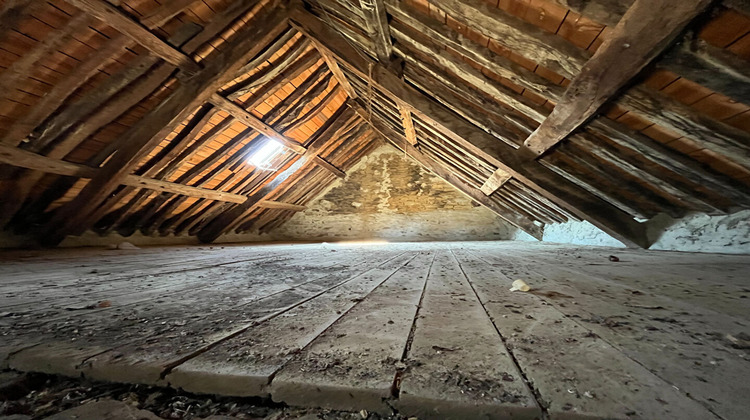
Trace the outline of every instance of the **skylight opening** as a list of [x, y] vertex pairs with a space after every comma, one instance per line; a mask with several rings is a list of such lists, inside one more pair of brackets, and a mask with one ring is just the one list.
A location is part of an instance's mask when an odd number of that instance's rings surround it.
[[267, 139], [266, 142], [258, 151], [248, 158], [248, 161], [253, 165], [259, 168], [265, 169], [269, 169], [274, 158], [278, 156], [283, 150], [283, 145], [278, 141], [271, 139]]

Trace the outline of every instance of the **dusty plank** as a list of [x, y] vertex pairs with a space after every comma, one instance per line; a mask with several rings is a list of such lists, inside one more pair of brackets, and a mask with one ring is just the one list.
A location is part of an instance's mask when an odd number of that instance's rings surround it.
[[513, 355], [539, 394], [551, 419], [563, 419], [577, 416], [594, 418], [623, 419], [632, 418], [634, 412], [642, 418], [676, 419], [691, 418], [712, 418], [712, 414], [702, 406], [689, 398], [599, 337], [579, 321], [567, 317], [547, 302], [555, 299], [554, 289], [545, 289], [538, 294], [509, 291], [513, 280], [505, 275], [503, 271], [465, 252], [456, 250], [455, 253], [461, 267], [498, 330], [512, 350]]
[[[332, 266], [324, 276], [309, 281], [303, 274], [288, 280], [289, 285], [281, 286], [271, 278], [261, 287], [254, 286], [254, 296], [240, 298], [247, 303], [218, 309], [206, 308], [207, 313], [211, 315], [191, 320], [185, 328], [193, 333], [187, 336], [169, 336], [148, 344], [124, 346], [88, 360], [84, 372], [87, 376], [104, 380], [115, 380], [136, 383], [155, 383], [175, 367], [223, 342], [236, 336], [261, 323], [265, 322], [323, 295], [338, 291], [340, 287], [350, 283], [369, 284], [374, 282], [371, 276], [383, 267], [402, 264], [412, 257], [401, 252], [384, 252], [374, 258], [367, 258], [364, 251], [359, 251], [359, 260], [366, 262], [358, 264]], [[178, 320], [183, 319], [175, 312], [170, 319]], [[366, 292], [357, 296], [363, 297]]]
[[541, 412], [533, 395], [526, 385], [520, 379], [521, 375], [498, 334], [449, 251], [439, 251], [429, 275], [424, 295], [415, 325], [411, 344], [406, 356], [406, 362], [409, 368], [401, 377], [399, 399], [393, 403], [404, 415], [425, 418], [457, 419], [470, 417], [495, 418], [538, 418]]
[[[65, 312], [70, 308], [83, 309], [87, 306], [107, 299], [119, 307], [148, 300], [159, 294], [169, 294], [176, 290], [187, 290], [198, 287], [210, 287], [224, 281], [209, 283], [204, 278], [218, 278], [219, 274], [245, 270], [250, 271], [254, 267], [286, 261], [300, 264], [299, 260], [287, 255], [282, 257], [275, 254], [282, 251], [277, 249], [249, 257], [237, 256], [230, 260], [218, 260], [214, 258], [207, 258], [201, 263], [197, 256], [189, 263], [183, 261], [173, 264], [158, 264], [160, 271], [144, 269], [148, 267], [147, 262], [138, 261], [129, 266], [122, 264], [112, 268], [112, 272], [108, 272], [103, 269], [88, 269], [82, 274], [72, 278], [59, 277], [45, 278], [38, 275], [36, 284], [27, 282], [5, 286], [0, 289], [4, 296], [14, 298], [0, 303], [0, 309], [22, 315], [21, 322], [27, 322], [37, 320], [50, 321], [55, 316], [90, 314], [96, 312], [106, 312], [105, 308], [92, 308], [79, 312]], [[314, 258], [324, 256], [325, 252], [308, 252], [305, 258]], [[69, 267], [61, 266], [58, 271], [68, 271]], [[230, 276], [234, 282], [236, 277]]]
[[[139, 383], [155, 383], [170, 361], [181, 358], [225, 335], [231, 335], [266, 315], [271, 315], [304, 299], [333, 287], [351, 276], [350, 270], [358, 273], [365, 257], [342, 256], [344, 266], [335, 264], [319, 266], [308, 275], [303, 275], [306, 268], [305, 259], [299, 260], [298, 265], [270, 261], [262, 265], [267, 271], [251, 265], [234, 270], [230, 268], [206, 273], [197, 287], [160, 296], [164, 292], [156, 290], [128, 296], [124, 299], [114, 300], [111, 308], [104, 308], [113, 315], [102, 318], [101, 313], [86, 313], [76, 316], [42, 318], [25, 326], [26, 336], [42, 343], [12, 355], [8, 364], [18, 369], [77, 376], [82, 373], [99, 379]], [[41, 329], [48, 332], [41, 337], [34, 335], [33, 325], [42, 325]], [[56, 348], [70, 350], [66, 357], [57, 357]], [[254, 293], [246, 294], [236, 293], [238, 289], [252, 289]], [[184, 317], [187, 306], [195, 310], [188, 318]]]
[[[412, 255], [408, 259], [360, 274], [360, 279], [341, 286], [330, 293], [319, 297], [263, 324], [259, 325], [174, 369], [167, 379], [174, 385], [197, 392], [214, 392], [222, 390], [230, 395], [239, 395], [268, 396], [271, 380], [284, 365], [334, 323], [346, 314], [364, 295], [381, 281], [385, 273], [391, 272], [411, 259]], [[230, 375], [230, 381], [221, 378]]]
[[397, 271], [391, 272], [384, 282], [284, 366], [274, 377], [272, 385], [272, 399], [294, 405], [312, 405], [345, 410], [366, 410], [386, 414], [392, 411], [385, 401], [391, 398], [397, 371], [397, 365], [404, 355], [409, 334], [431, 265], [435, 254], [423, 252]]
[[[579, 270], [561, 269], [546, 262], [531, 265], [519, 257], [506, 255], [502, 261], [483, 251], [481, 257], [501, 268], [530, 280], [530, 284], [541, 292], [554, 291], [570, 297], [547, 300], [568, 317], [574, 317], [604, 340], [667, 382], [678, 388], [680, 392], [707, 408], [718, 418], [741, 418], [745, 409], [736, 403], [749, 390], [741, 378], [750, 374], [750, 368], [738, 361], [745, 359], [744, 351], [733, 348], [726, 335], [736, 336], [749, 327], [745, 318], [738, 318], [675, 299], [668, 294], [655, 293], [629, 287], [611, 278], [587, 275]], [[570, 252], [561, 248], [557, 253]]]

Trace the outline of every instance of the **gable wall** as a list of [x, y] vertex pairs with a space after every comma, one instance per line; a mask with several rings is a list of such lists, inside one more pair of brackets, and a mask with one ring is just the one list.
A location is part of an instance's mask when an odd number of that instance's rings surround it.
[[324, 240], [377, 240], [402, 241], [440, 240], [444, 241], [465, 240], [494, 240], [509, 239], [516, 229], [508, 225], [493, 213], [468, 198], [440, 179], [430, 174], [403, 154], [390, 146], [386, 145], [374, 151], [349, 171], [346, 179], [337, 181], [320, 197], [309, 205], [307, 210], [298, 214], [270, 235], [275, 239]]

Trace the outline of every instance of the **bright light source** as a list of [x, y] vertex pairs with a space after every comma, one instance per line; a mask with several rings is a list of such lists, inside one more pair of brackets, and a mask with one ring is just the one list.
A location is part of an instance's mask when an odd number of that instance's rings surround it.
[[257, 167], [263, 168], [267, 168], [275, 157], [283, 151], [283, 145], [277, 141], [272, 139], [267, 139], [265, 144], [254, 154], [248, 158], [250, 163]]
[[364, 246], [374, 246], [379, 245], [388, 244], [388, 241], [380, 239], [375, 239], [373, 240], [349, 241], [341, 241], [334, 243], [334, 245], [345, 246], [355, 247]]

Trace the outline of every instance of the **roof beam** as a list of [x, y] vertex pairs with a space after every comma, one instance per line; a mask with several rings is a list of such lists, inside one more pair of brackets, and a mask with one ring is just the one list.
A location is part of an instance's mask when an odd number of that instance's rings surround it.
[[520, 153], [479, 128], [457, 116], [407, 84], [382, 66], [366, 60], [344, 39], [334, 31], [328, 28], [318, 18], [303, 10], [294, 8], [290, 16], [307, 35], [318, 40], [324, 39], [339, 62], [366, 79], [371, 64], [373, 82], [379, 85], [383, 90], [399, 100], [406, 102], [421, 116], [435, 124], [444, 128], [449, 135], [470, 152], [486, 158], [495, 166], [509, 171], [512, 175], [544, 196], [570, 210], [579, 217], [588, 221], [628, 246], [645, 247], [649, 245], [645, 227], [626, 213], [607, 202], [568, 182], [558, 175], [537, 163], [530, 161], [528, 155]]
[[[0, 163], [47, 173], [90, 179], [96, 177], [98, 170], [88, 166], [55, 159], [6, 145], [0, 145]], [[152, 190], [160, 192], [177, 194], [192, 197], [232, 203], [243, 203], [247, 197], [243, 195], [190, 186], [136, 175], [128, 175], [122, 179], [122, 185]], [[258, 205], [265, 208], [272, 208], [301, 211], [307, 207], [282, 202], [267, 200], [261, 200]]]
[[337, 62], [330, 52], [317, 41], [313, 39], [313, 43], [316, 49], [323, 58], [334, 76], [344, 90], [351, 99], [356, 99], [357, 95], [346, 77], [341, 70]]
[[141, 160], [182, 122], [189, 117], [198, 106], [204, 102], [223, 85], [234, 77], [238, 69], [270, 43], [287, 28], [284, 19], [285, 10], [278, 8], [255, 17], [261, 24], [250, 23], [229, 41], [225, 48], [206, 59], [207, 65], [193, 77], [182, 81], [159, 105], [123, 134], [119, 140], [123, 145], [102, 167], [97, 176], [88, 183], [74, 199], [61, 207], [43, 228], [40, 238], [47, 245], [54, 246], [64, 239], [66, 235], [83, 232], [93, 221], [87, 219], [89, 215], [108, 198], [124, 177], [131, 173]]
[[704, 86], [709, 89], [746, 104], [750, 103], [750, 62], [726, 50], [711, 45], [699, 38], [685, 39], [685, 40], [673, 48], [662, 58], [656, 62], [656, 66], [669, 70], [689, 80]]
[[[505, 46], [518, 54], [558, 73], [569, 78], [576, 74], [589, 57], [589, 53], [577, 47], [568, 41], [535, 25], [520, 19], [482, 0], [431, 0], [430, 3], [460, 22], [501, 43]], [[389, 4], [398, 2], [395, 0], [388, 0]]]
[[328, 171], [332, 174], [339, 178], [346, 178], [346, 173], [329, 162], [320, 156], [318, 155], [313, 157], [313, 161], [315, 164]]
[[294, 211], [303, 211], [307, 209], [306, 206], [289, 203], [276, 201], [272, 200], [261, 200], [257, 203], [258, 207], [273, 209], [278, 209]]
[[[578, 0], [548, 0], [554, 3], [558, 4], [594, 21], [612, 27], [616, 25], [627, 10], [634, 2], [634, 0], [588, 0], [584, 1]], [[724, 0], [722, 3], [725, 7], [732, 8], [744, 13], [750, 15], [750, 6], [746, 0]]]
[[201, 229], [197, 235], [202, 242], [209, 243], [214, 241], [222, 234], [239, 220], [243, 218], [249, 210], [256, 206], [259, 201], [263, 200], [275, 191], [280, 185], [313, 159], [317, 154], [341, 127], [339, 123], [347, 121], [350, 118], [345, 118], [343, 114], [336, 114], [338, 117], [334, 122], [310, 143], [306, 151], [302, 154], [288, 167], [283, 171], [279, 173], [269, 182], [248, 197], [244, 202], [225, 211], [210, 221], [206, 226]]
[[564, 139], [597, 112], [602, 105], [611, 99], [647, 65], [667, 48], [694, 18], [703, 12], [710, 4], [712, 0], [637, 0], [616, 26], [611, 34], [573, 80], [551, 113], [523, 144], [539, 156]]
[[235, 103], [225, 98], [217, 93], [210, 95], [209, 102], [224, 110], [237, 119], [265, 136], [278, 141], [295, 153], [302, 154], [307, 150], [302, 145], [278, 132], [272, 127], [264, 122], [259, 118], [253, 115]]
[[[69, 43], [74, 39], [74, 35], [81, 27], [90, 24], [92, 20], [89, 16], [81, 12], [77, 12], [61, 27], [52, 31], [33, 48], [28, 51], [19, 58], [11, 63], [0, 75], [0, 91], [5, 92], [12, 91], [24, 81], [33, 73], [37, 62], [41, 59], [52, 55], [63, 46]], [[3, 139], [3, 143], [15, 142], [16, 143], [22, 139], [10, 138], [7, 137]]]
[[390, 62], [392, 51], [392, 47], [386, 10], [383, 0], [359, 0], [360, 5], [364, 13], [364, 20], [378, 59], [382, 63], [386, 64]]
[[505, 78], [518, 85], [540, 94], [546, 98], [550, 97], [555, 99], [562, 95], [564, 88], [539, 75], [504, 56], [496, 54], [488, 49], [486, 45], [482, 45], [434, 19], [424, 15], [408, 5], [401, 2], [389, 4], [389, 10], [396, 20], [391, 23], [392, 34], [398, 39], [399, 44], [403, 43], [418, 51], [425, 52], [421, 42], [412, 34], [417, 33], [434, 40], [436, 44], [449, 47], [485, 67], [494, 73]]
[[[367, 121], [377, 132], [391, 144], [405, 153], [423, 167], [445, 181], [465, 195], [489, 209], [503, 220], [541, 241], [543, 234], [543, 228], [525, 217], [502, 207], [497, 203], [491, 200], [480, 191], [470, 185], [435, 161], [424, 154], [406, 139], [386, 124], [382, 122], [379, 116], [374, 116]], [[358, 104], [352, 107], [364, 118], [369, 114]]]
[[129, 37], [134, 41], [166, 61], [189, 73], [196, 73], [201, 67], [193, 59], [159, 38], [139, 23], [135, 21], [113, 5], [103, 0], [65, 0], [70, 4], [79, 9], [84, 11]]
[[140, 19], [140, 23], [150, 29], [154, 29], [162, 25], [191, 5], [198, 0], [170, 0], [168, 3], [157, 8], [152, 12], [144, 16]]
[[123, 52], [129, 42], [125, 36], [119, 35], [110, 40], [96, 52], [85, 59], [72, 73], [67, 75], [57, 83], [28, 112], [7, 131], [1, 142], [5, 144], [18, 145], [38, 126], [63, 104], [66, 99], [98, 72], [100, 67], [117, 58], [117, 54]]
[[[501, 59], [484, 47], [472, 42], [446, 26], [419, 17], [419, 13], [393, 0], [387, 0], [389, 10], [396, 19], [391, 24], [391, 34], [400, 41], [394, 49], [401, 54], [405, 45], [441, 60], [441, 65], [451, 69], [460, 78], [478, 83], [500, 101], [507, 104], [511, 101], [525, 103], [521, 110], [541, 122], [548, 112], [542, 108], [534, 111], [535, 106], [524, 98], [504, 89], [493, 81], [484, 77], [472, 67], [450, 57], [439, 56], [441, 51], [416, 39], [409, 36], [415, 30], [405, 30], [405, 25], [396, 22], [405, 22], [419, 32], [448, 45], [494, 72], [536, 92], [546, 99], [557, 103], [562, 93], [561, 88], [518, 66], [508, 66], [507, 60]], [[647, 87], [639, 85], [625, 91], [614, 103], [638, 114], [660, 126], [700, 143], [713, 152], [729, 156], [737, 163], [750, 167], [750, 135], [739, 129], [709, 117], [686, 105]], [[531, 46], [546, 39], [550, 34], [526, 34], [525, 23], [515, 21], [498, 9], [470, 0], [459, 5], [453, 0], [445, 0], [445, 4], [452, 4], [451, 10], [474, 10], [473, 14], [458, 16], [484, 34], [508, 45], [512, 44], [525, 49], [515, 50], [521, 54], [533, 50], [527, 57], [538, 62], [544, 57], [565, 57], [571, 44], [560, 44], [560, 38], [548, 40], [550, 51], [534, 50]], [[569, 56], [566, 64], [573, 75], [578, 74], [591, 55], [588, 51], [579, 49], [580, 54]], [[503, 21], [508, 25], [492, 25], [494, 17]], [[685, 59], [692, 62], [701, 60], [690, 58]], [[477, 11], [487, 11], [487, 17]], [[412, 65], [424, 66], [423, 62]], [[510, 94], [503, 96], [503, 90]], [[508, 31], [508, 26], [516, 29]], [[671, 65], [665, 67], [672, 70]]]

